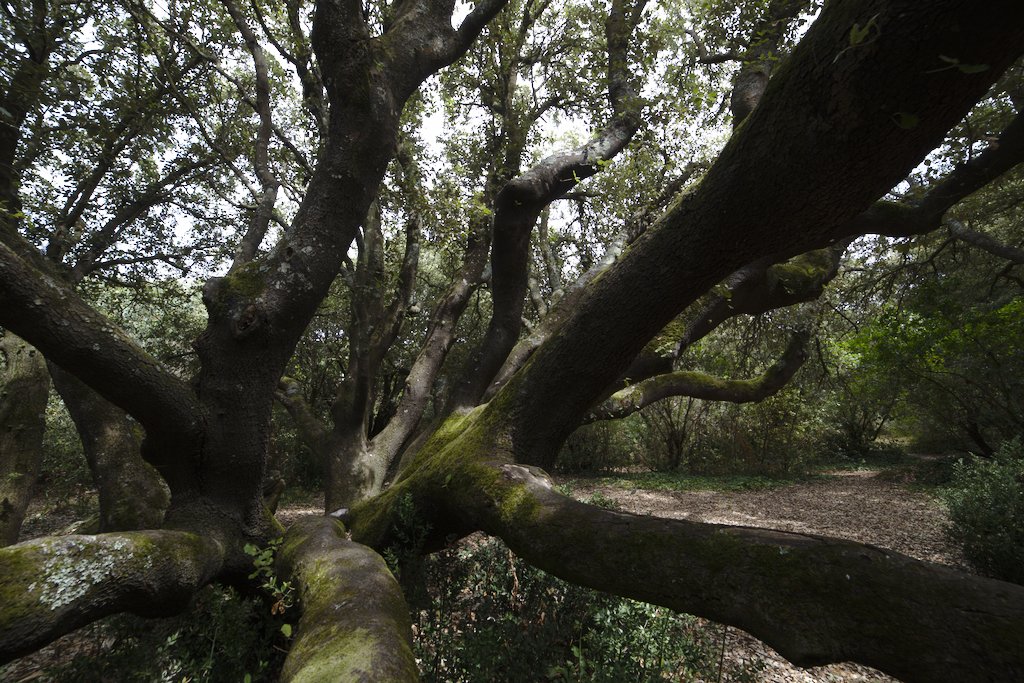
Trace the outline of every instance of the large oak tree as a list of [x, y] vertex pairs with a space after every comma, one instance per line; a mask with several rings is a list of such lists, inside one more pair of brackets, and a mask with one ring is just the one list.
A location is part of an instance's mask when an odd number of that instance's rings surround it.
[[[913, 560], [879, 548], [814, 536], [635, 516], [587, 506], [556, 493], [545, 473], [569, 434], [586, 420], [613, 418], [671, 394], [740, 401], [761, 398], [785, 383], [802, 361], [801, 335], [758, 380], [721, 380], [673, 370], [673, 359], [724, 319], [739, 312], [768, 310], [816, 297], [851, 237], [867, 233], [910, 235], [938, 229], [948, 208], [1017, 164], [1024, 140], [1018, 119], [969, 163], [954, 168], [913, 203], [881, 199], [923, 159], [1024, 52], [1024, 8], [1009, 0], [990, 3], [851, 0], [828, 2], [791, 53], [781, 49], [785, 26], [801, 11], [801, 3], [769, 2], [753, 37], [730, 54], [714, 55], [700, 42], [703, 61], [739, 60], [730, 105], [736, 130], [700, 180], [648, 200], [604, 258], [570, 286], [525, 336], [520, 325], [530, 288], [529, 236], [550, 203], [574, 191], [628, 145], [643, 122], [642, 102], [628, 63], [644, 3], [612, 0], [603, 20], [608, 120], [588, 142], [520, 168], [523, 136], [539, 113], [515, 103], [515, 70], [500, 69], [502, 61], [539, 59], [515, 41], [551, 3], [516, 3], [520, 21], [508, 21], [503, 0], [482, 0], [453, 26], [454, 1], [404, 0], [370, 11], [354, 0], [323, 0], [316, 5], [308, 47], [294, 2], [283, 12], [293, 38], [280, 48], [303, 84], [305, 106], [322, 138], [300, 204], [284, 230], [264, 249], [282, 179], [267, 155], [277, 129], [269, 105], [271, 68], [249, 17], [231, 0], [222, 3], [252, 62], [255, 75], [252, 206], [229, 268], [202, 288], [208, 326], [194, 343], [200, 368], [189, 380], [171, 372], [80, 296], [64, 267], [28, 242], [19, 198], [17, 152], [30, 110], [22, 93], [38, 91], [59, 36], [46, 2], [36, 0], [6, 34], [23, 43], [0, 110], [0, 324], [143, 426], [142, 454], [166, 482], [172, 497], [160, 528], [33, 540], [0, 550], [0, 653], [9, 660], [105, 615], [126, 610], [154, 616], [182, 609], [195, 591], [211, 581], [244, 581], [252, 564], [242, 548], [282, 534], [263, 498], [274, 400], [284, 403], [311, 437], [328, 443], [328, 507], [349, 506], [338, 516], [307, 519], [287, 530], [281, 564], [301, 585], [301, 616], [283, 680], [415, 679], [406, 604], [379, 554], [391, 542], [399, 503], [411, 502], [433, 531], [427, 547], [478, 529], [500, 537], [527, 561], [570, 581], [734, 624], [760, 637], [799, 665], [856, 660], [909, 680], [1009, 680], [1024, 672], [1024, 588]], [[503, 21], [512, 46], [500, 52], [489, 91], [507, 129], [493, 138], [495, 162], [480, 196], [486, 208], [469, 228], [462, 268], [440, 300], [391, 418], [380, 430], [370, 427], [381, 363], [409, 307], [420, 231], [412, 214], [394, 301], [379, 292], [381, 189], [390, 162], [397, 154], [410, 188], [416, 184], [414, 163], [400, 142], [403, 110], [428, 78], [463, 57], [483, 30]], [[341, 271], [354, 281], [348, 369], [326, 426], [315, 422], [283, 375], [303, 332]], [[487, 330], [428, 427], [416, 429], [470, 292], [487, 279], [493, 305]], [[392, 467], [400, 468], [390, 488], [381, 487]], [[357, 264], [348, 263], [352, 241], [359, 243]]]

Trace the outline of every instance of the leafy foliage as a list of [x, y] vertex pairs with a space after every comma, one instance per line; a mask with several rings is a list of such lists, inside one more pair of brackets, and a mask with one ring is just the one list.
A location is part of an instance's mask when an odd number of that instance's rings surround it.
[[283, 635], [274, 620], [270, 619], [264, 599], [257, 597], [243, 598], [234, 589], [211, 586], [197, 594], [191, 609], [178, 616], [166, 619], [144, 619], [130, 615], [120, 615], [98, 622], [83, 632], [82, 641], [85, 651], [68, 661], [51, 668], [47, 673], [55, 680], [80, 681], [122, 681], [126, 683], [189, 682], [226, 683], [273, 681], [283, 661]]
[[763, 665], [758, 661], [722, 661], [723, 630], [688, 615], [583, 588], [556, 579], [518, 559], [498, 539], [478, 540], [431, 558], [428, 569], [431, 602], [415, 615], [415, 649], [424, 681], [620, 681], [705, 680], [755, 681]]
[[1024, 584], [1024, 447], [1019, 439], [1004, 444], [992, 459], [975, 458], [970, 461], [961, 461], [955, 466], [953, 480], [944, 497], [950, 511], [951, 524], [949, 534], [963, 546], [966, 556], [982, 571], [996, 578]]

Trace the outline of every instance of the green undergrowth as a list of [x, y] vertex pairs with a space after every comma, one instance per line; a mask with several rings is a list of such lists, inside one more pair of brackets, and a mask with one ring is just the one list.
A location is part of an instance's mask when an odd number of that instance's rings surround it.
[[951, 521], [947, 530], [950, 537], [962, 547], [965, 555], [983, 574], [1024, 585], [1024, 447], [1020, 439], [1005, 442], [992, 458], [963, 459], [955, 463], [951, 480], [941, 493], [949, 511]]
[[738, 683], [758, 681], [765, 664], [759, 660], [727, 657], [725, 627], [659, 607], [595, 591], [561, 581], [521, 561], [500, 540], [472, 538], [458, 547], [432, 556], [426, 566], [427, 601], [413, 607], [414, 649], [423, 682], [478, 682], [590, 681], [607, 683], [669, 681], [730, 681]]
[[197, 594], [190, 609], [178, 616], [160, 619], [146, 619], [126, 614], [106, 618], [77, 632], [68, 646], [76, 650], [75, 656], [66, 660], [58, 655], [40, 672], [39, 681], [52, 681], [148, 683], [160, 682], [173, 683], [189, 682], [232, 683], [275, 681], [283, 660], [286, 643], [276, 619], [270, 618], [267, 601], [260, 598], [243, 598], [234, 589], [211, 586]]
[[[758, 681], [765, 666], [761, 660], [727, 656], [727, 628], [664, 608], [603, 593], [562, 581], [520, 560], [499, 540], [475, 534], [458, 545], [427, 557], [416, 580], [422, 581], [421, 590], [406, 594], [419, 596], [412, 604], [414, 650], [423, 682], [505, 681], [510, 683], [544, 681], [560, 682], [581, 681], [608, 683], [670, 681], [731, 681], [737, 683]], [[609, 499], [598, 498], [587, 501], [607, 508], [615, 505]]]

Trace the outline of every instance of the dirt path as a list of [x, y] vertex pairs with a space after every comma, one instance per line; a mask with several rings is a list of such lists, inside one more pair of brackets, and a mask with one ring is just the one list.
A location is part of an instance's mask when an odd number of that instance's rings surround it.
[[[583, 500], [597, 493], [615, 501], [622, 509], [633, 513], [722, 524], [768, 528], [825, 535], [854, 540], [894, 550], [919, 559], [966, 568], [962, 555], [944, 538], [945, 513], [935, 500], [924, 494], [909, 490], [885, 472], [865, 470], [827, 472], [824, 477], [767, 490], [735, 492], [699, 491], [657, 491], [621, 488], [576, 481], [573, 487], [573, 495]], [[794, 667], [761, 642], [738, 629], [730, 628], [727, 640], [727, 657], [734, 660], [760, 658], [767, 664], [759, 680], [768, 683], [806, 683], [895, 680], [870, 668], [848, 663], [805, 669]]]

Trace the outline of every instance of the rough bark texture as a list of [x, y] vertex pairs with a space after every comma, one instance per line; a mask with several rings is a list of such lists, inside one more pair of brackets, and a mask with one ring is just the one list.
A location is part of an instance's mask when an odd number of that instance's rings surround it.
[[122, 410], [111, 404], [78, 380], [55, 365], [50, 365], [50, 371], [56, 388], [74, 421], [93, 480], [98, 490], [100, 514], [99, 531], [119, 531], [160, 528], [170, 500], [169, 489], [156, 470], [141, 458], [141, 439], [136, 427]]
[[146, 616], [169, 615], [184, 609], [193, 593], [208, 582], [221, 567], [224, 553], [219, 543], [195, 534], [171, 531], [147, 531], [89, 536], [53, 537], [29, 541], [0, 550], [0, 663], [4, 663], [39, 648], [55, 639], [103, 616], [126, 611]]
[[348, 540], [341, 524], [327, 517], [301, 519], [288, 530], [282, 552], [282, 572], [294, 577], [299, 584], [302, 614], [293, 643], [281, 674], [281, 680], [291, 683], [331, 683], [337, 681], [377, 681], [384, 683], [419, 680], [417, 667], [412, 652], [412, 636], [409, 612], [400, 588], [381, 557], [369, 548]]
[[[591, 508], [555, 494], [539, 471], [515, 463], [549, 463], [570, 430], [659, 330], [723, 277], [768, 255], [798, 254], [834, 241], [838, 231], [863, 226], [866, 210], [929, 152], [1024, 47], [1024, 9], [1017, 0], [988, 3], [983, 13], [966, 1], [861, 0], [829, 3], [696, 190], [682, 198], [582, 295], [566, 321], [487, 405], [447, 419], [392, 488], [352, 513], [356, 538], [382, 545], [391, 531], [396, 502], [408, 493], [440, 537], [479, 528], [500, 535], [528, 560], [573, 581], [738, 624], [803, 664], [852, 658], [912, 679], [1011, 679], [1022, 671], [1024, 588], [955, 573], [866, 546], [807, 536], [644, 518]], [[105, 613], [136, 608], [152, 613], [179, 608], [187, 595], [218, 573], [246, 571], [238, 540], [274, 533], [261, 501], [272, 396], [295, 343], [326, 294], [375, 195], [394, 149], [402, 105], [425, 77], [457, 58], [503, 2], [478, 2], [458, 30], [451, 27], [452, 4], [413, 0], [396, 3], [384, 35], [373, 35], [358, 0], [323, 0], [316, 7], [312, 40], [331, 105], [325, 146], [295, 220], [273, 251], [211, 281], [203, 292], [210, 324], [196, 346], [203, 368], [192, 385], [165, 370], [55, 278], [4, 220], [0, 243], [0, 320], [137, 419], [147, 430], [148, 456], [163, 469], [174, 495], [168, 526], [209, 531], [225, 544], [188, 533], [166, 531], [42, 540], [0, 550], [0, 656], [16, 656]], [[392, 665], [377, 677], [390, 680], [413, 677], [405, 607], [379, 558], [340, 539], [329, 521], [295, 530], [285, 554], [304, 589], [304, 614], [284, 678], [329, 680]], [[631, 121], [616, 121], [595, 144], [556, 159], [507, 191], [511, 248], [496, 253], [494, 272], [511, 275], [497, 308], [521, 305], [515, 265], [532, 218], [515, 200], [532, 200], [537, 211], [577, 181], [596, 167], [629, 138]], [[919, 208], [928, 218], [991, 168], [952, 172], [944, 190]], [[851, 26], [875, 25], [871, 40], [851, 45]], [[985, 70], [936, 69], [946, 55]], [[881, 218], [907, 216], [882, 204]], [[613, 98], [626, 84], [609, 78]]]
[[467, 416], [450, 418], [438, 441], [427, 444], [407, 475], [375, 501], [352, 511], [353, 537], [364, 543], [388, 544], [390, 518], [398, 500], [411, 495], [419, 512], [449, 529], [481, 529], [499, 537], [527, 561], [566, 580], [738, 626], [764, 641], [802, 667], [853, 659], [909, 681], [963, 680], [968, 681], [1014, 680], [1024, 669], [1024, 654], [1018, 646], [1024, 636], [1024, 587], [974, 576], [859, 543], [802, 534], [706, 524], [620, 513], [580, 503], [555, 492], [549, 479], [540, 468], [504, 463], [508, 444], [482, 408]]
[[27, 507], [31, 499], [41, 465], [46, 406], [49, 393], [49, 380], [43, 355], [11, 332], [0, 331], [0, 545], [16, 544]]

